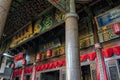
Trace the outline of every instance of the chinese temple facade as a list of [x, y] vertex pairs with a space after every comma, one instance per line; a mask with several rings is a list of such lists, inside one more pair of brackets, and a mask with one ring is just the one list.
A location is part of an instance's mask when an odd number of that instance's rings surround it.
[[[13, 0], [8, 3], [4, 3], [5, 5], [9, 5], [10, 8], [6, 8], [4, 15], [0, 14], [0, 21], [4, 23], [0, 23], [0, 51], [1, 57], [0, 55], [1, 60], [0, 77], [4, 77], [5, 80], [120, 80], [120, 4], [120, 0], [44, 0], [46, 1], [38, 0], [31, 1]], [[5, 53], [9, 55], [11, 56], [5, 56]], [[9, 72], [11, 74], [6, 74]], [[16, 4], [19, 3], [19, 6]], [[12, 5], [11, 8], [10, 4]], [[1, 1], [0, 4], [1, 7]]]

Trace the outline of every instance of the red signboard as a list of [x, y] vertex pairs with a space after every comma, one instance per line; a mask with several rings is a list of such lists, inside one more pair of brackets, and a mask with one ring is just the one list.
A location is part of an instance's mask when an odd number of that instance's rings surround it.
[[24, 59], [24, 54], [23, 53], [19, 53], [19, 54], [14, 56], [14, 61], [18, 61]]

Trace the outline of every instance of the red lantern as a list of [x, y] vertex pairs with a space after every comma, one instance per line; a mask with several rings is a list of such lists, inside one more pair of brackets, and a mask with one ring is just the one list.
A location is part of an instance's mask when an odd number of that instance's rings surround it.
[[47, 57], [51, 57], [52, 55], [52, 50], [48, 50], [47, 53]]
[[36, 57], [36, 60], [41, 60], [42, 56], [39, 52]]
[[26, 60], [24, 59], [23, 58], [22, 65], [26, 65]]
[[113, 24], [113, 28], [114, 34], [119, 35], [120, 35], [120, 22], [118, 23]]
[[19, 54], [14, 56], [14, 61], [18, 61], [23, 59], [24, 58], [24, 54], [23, 53], [19, 53]]
[[11, 66], [12, 70], [13, 69], [15, 68], [15, 64], [13, 63]]

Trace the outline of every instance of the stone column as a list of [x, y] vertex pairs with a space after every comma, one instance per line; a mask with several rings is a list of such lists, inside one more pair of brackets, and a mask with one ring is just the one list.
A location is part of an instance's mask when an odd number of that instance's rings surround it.
[[5, 68], [7, 61], [8, 57], [5, 56], [2, 60], [1, 63], [2, 61], [0, 68], [0, 73], [4, 73]]
[[65, 29], [66, 36], [65, 34], [66, 38], [66, 44], [65, 42], [66, 46], [65, 44], [66, 54], [66, 80], [80, 80], [80, 59], [79, 55], [80, 57], [79, 50], [79, 46], [78, 31], [78, 16], [75, 9], [75, 0], [70, 0], [70, 12], [68, 13], [66, 13], [65, 18], [65, 27], [66, 31]]
[[8, 12], [11, 4], [12, 0], [0, 0], [0, 39], [3, 33], [4, 28], [7, 17]]

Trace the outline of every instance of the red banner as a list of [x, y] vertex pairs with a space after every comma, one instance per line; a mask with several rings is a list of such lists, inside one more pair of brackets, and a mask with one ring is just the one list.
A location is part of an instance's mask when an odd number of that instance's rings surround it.
[[18, 61], [24, 59], [24, 54], [23, 53], [19, 53], [19, 54], [14, 56], [14, 61]]

